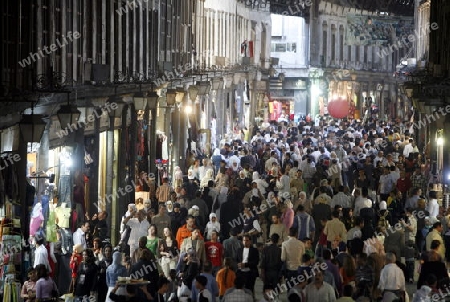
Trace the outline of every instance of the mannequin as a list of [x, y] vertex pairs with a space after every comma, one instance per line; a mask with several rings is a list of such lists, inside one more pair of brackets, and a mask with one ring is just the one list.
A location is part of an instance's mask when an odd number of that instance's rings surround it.
[[183, 183], [183, 174], [180, 167], [178, 166], [177, 165], [174, 169], [174, 186], [172, 187], [176, 188], [181, 187]]
[[72, 192], [71, 173], [70, 169], [72, 165], [72, 148], [67, 146], [62, 149], [60, 156], [60, 168], [59, 191], [59, 196], [58, 205], [64, 202], [68, 203], [68, 207], [71, 208], [71, 204], [72, 200], [71, 201]]

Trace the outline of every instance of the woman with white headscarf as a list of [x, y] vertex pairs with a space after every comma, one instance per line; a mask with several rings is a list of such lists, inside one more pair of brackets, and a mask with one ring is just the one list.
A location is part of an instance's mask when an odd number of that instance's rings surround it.
[[219, 148], [215, 148], [214, 153], [213, 151], [213, 156], [211, 157], [211, 161], [214, 167], [216, 175], [217, 174], [219, 173], [220, 163], [223, 160], [225, 160], [225, 158], [224, 156], [220, 154], [220, 150]]
[[220, 224], [215, 213], [211, 213], [209, 216], [209, 221], [206, 226], [205, 230], [206, 238], [208, 241], [211, 240], [211, 235], [213, 231], [217, 231], [218, 234], [220, 234]]
[[208, 186], [208, 182], [211, 180], [212, 181], [214, 181], [213, 172], [213, 170], [207, 170], [205, 175], [201, 180], [200, 184], [200, 188], [204, 188]]
[[260, 174], [256, 171], [254, 171], [252, 176], [253, 182], [255, 182], [257, 185], [258, 190], [260, 191], [263, 196], [266, 196], [266, 187], [267, 189], [269, 185], [268, 184], [265, 180], [260, 178]]

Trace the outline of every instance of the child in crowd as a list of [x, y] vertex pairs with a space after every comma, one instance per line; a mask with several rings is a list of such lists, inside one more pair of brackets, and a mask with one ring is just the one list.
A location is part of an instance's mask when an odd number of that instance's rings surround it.
[[36, 290], [37, 272], [34, 268], [30, 268], [28, 272], [28, 276], [29, 280], [24, 282], [21, 292], [21, 298], [26, 299], [23, 301], [28, 302], [34, 302], [36, 299]]

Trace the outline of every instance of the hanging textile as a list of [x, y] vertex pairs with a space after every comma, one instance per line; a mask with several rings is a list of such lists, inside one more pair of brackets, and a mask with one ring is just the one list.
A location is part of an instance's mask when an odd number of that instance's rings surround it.
[[54, 211], [50, 211], [49, 216], [46, 227], [46, 238], [48, 242], [56, 242], [57, 240], [56, 231], [57, 233], [55, 219], [56, 221], [56, 215]]
[[15, 302], [22, 301], [20, 297], [21, 283], [8, 280], [6, 280], [4, 285], [3, 300], [3, 302]]

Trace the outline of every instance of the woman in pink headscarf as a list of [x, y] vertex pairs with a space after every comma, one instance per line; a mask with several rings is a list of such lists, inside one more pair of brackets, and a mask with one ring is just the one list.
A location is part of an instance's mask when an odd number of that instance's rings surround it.
[[294, 212], [292, 208], [293, 208], [293, 205], [291, 201], [290, 200], [286, 200], [285, 202], [281, 204], [281, 209], [282, 213], [281, 220], [284, 225], [285, 225], [286, 229], [287, 230], [288, 230], [292, 227], [294, 220], [295, 213]]

